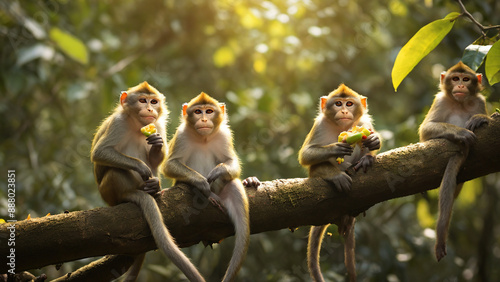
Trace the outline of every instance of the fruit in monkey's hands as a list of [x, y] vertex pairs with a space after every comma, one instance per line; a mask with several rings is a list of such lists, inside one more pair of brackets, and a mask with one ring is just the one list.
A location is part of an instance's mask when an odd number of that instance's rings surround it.
[[148, 137], [152, 134], [156, 133], [157, 131], [155, 125], [152, 123], [141, 128], [141, 133], [147, 137]]
[[359, 143], [373, 133], [372, 131], [363, 127], [354, 126], [351, 130], [347, 131], [344, 131], [340, 133], [338, 138], [338, 142], [349, 143], [347, 144], [355, 145]]

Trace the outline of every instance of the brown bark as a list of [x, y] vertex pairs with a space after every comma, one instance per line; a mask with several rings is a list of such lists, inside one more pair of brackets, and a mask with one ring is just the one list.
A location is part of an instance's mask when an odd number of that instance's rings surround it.
[[[378, 155], [375, 165], [366, 173], [359, 172], [354, 175], [352, 190], [349, 194], [338, 193], [321, 179], [282, 179], [265, 182], [257, 189], [247, 189], [250, 205], [251, 230], [253, 234], [262, 232], [306, 225], [320, 225], [334, 222], [342, 214], [357, 215], [374, 205], [394, 198], [408, 196], [438, 187], [449, 157], [459, 150], [457, 146], [445, 140], [432, 140], [427, 142], [414, 144], [392, 150]], [[107, 207], [56, 215], [17, 222], [15, 226], [15, 247], [16, 271], [27, 270], [78, 259], [109, 254], [131, 254], [149, 251], [156, 248], [149, 229], [138, 208], [133, 204], [127, 203], [112, 207]], [[233, 234], [233, 229], [228, 217], [221, 211], [207, 202], [199, 193], [194, 193], [188, 186], [177, 186], [166, 190], [158, 200], [166, 224], [180, 246], [184, 247], [203, 242], [216, 242]], [[490, 125], [477, 130], [478, 141], [472, 148], [463, 169], [458, 177], [459, 181], [464, 181], [500, 171], [500, 117], [496, 116]], [[0, 260], [0, 273], [5, 273], [9, 268], [7, 255], [11, 253], [9, 245], [2, 243], [0, 247]], [[9, 223], [0, 225], [0, 237], [4, 243], [10, 236]]]

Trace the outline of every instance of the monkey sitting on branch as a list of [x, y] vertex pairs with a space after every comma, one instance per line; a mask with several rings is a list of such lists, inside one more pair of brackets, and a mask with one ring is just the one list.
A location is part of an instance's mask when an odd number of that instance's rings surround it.
[[[191, 281], [205, 281], [198, 271], [176, 244], [165, 225], [156, 201], [153, 197], [161, 188], [158, 176], [158, 168], [167, 153], [166, 140], [166, 123], [168, 112], [164, 95], [146, 82], [142, 83], [123, 92], [120, 97], [120, 103], [109, 117], [105, 119], [98, 129], [92, 142], [91, 159], [94, 165], [94, 172], [99, 191], [105, 202], [112, 206], [125, 202], [132, 202], [139, 206], [150, 228], [158, 248], [162, 250], [186, 276]], [[137, 277], [146, 254], [140, 254], [134, 259], [134, 263], [127, 273], [126, 281], [135, 281]], [[146, 138], [141, 132], [141, 128], [152, 123], [156, 126], [157, 132]]]
[[[239, 160], [234, 149], [232, 134], [227, 121], [228, 120], [224, 105], [203, 92], [188, 103], [183, 105], [182, 121], [170, 143], [170, 151], [162, 170], [166, 176], [175, 180], [174, 185], [178, 183], [185, 183], [200, 191], [213, 203], [217, 205], [227, 213], [235, 228], [235, 244], [232, 257], [224, 277], [222, 281], [233, 281], [242, 265], [248, 249], [250, 231], [248, 199], [242, 182], [239, 178], [241, 171]], [[245, 185], [256, 187], [260, 184], [257, 178], [251, 177], [244, 180]]]
[[457, 174], [468, 155], [470, 146], [476, 141], [476, 136], [473, 131], [484, 124], [488, 124], [491, 118], [487, 116], [485, 97], [480, 94], [482, 88], [482, 75], [475, 72], [461, 61], [440, 75], [440, 92], [436, 95], [431, 107], [419, 129], [420, 142], [432, 139], [444, 138], [460, 146], [462, 150], [449, 159], [440, 187], [439, 198], [439, 214], [436, 229], [436, 236], [435, 255], [438, 262], [447, 254], [446, 247], [447, 236], [454, 200], [462, 189], [463, 183], [457, 184]]
[[[355, 171], [361, 168], [365, 171], [374, 163], [376, 151], [380, 149], [381, 144], [379, 136], [373, 129], [371, 116], [368, 114], [367, 99], [346, 86], [342, 83], [337, 89], [333, 91], [326, 97], [321, 97], [319, 113], [310, 132], [307, 136], [302, 147], [299, 152], [299, 161], [301, 165], [308, 169], [309, 177], [316, 177], [321, 178], [334, 185], [339, 192], [349, 192], [352, 184], [352, 179], [346, 172], [347, 168], [354, 166]], [[355, 282], [356, 278], [354, 248], [355, 244], [354, 230], [355, 218], [349, 215], [344, 215], [338, 224], [339, 232], [345, 239], [345, 263], [350, 280]], [[319, 256], [323, 235], [329, 225], [312, 226], [309, 234], [308, 251], [308, 265], [310, 273], [314, 281], [324, 281], [319, 264]], [[337, 142], [341, 133], [350, 129], [355, 126], [362, 127], [374, 133], [368, 135], [362, 142], [362, 146], [357, 145], [353, 148], [349, 143]], [[343, 158], [342, 162], [338, 162], [337, 158]]]

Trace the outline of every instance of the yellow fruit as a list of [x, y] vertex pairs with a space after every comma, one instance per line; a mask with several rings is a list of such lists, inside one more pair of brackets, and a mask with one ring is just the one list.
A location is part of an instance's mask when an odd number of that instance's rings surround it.
[[141, 128], [141, 133], [148, 137], [152, 134], [156, 133], [156, 128], [154, 124], [152, 123]]

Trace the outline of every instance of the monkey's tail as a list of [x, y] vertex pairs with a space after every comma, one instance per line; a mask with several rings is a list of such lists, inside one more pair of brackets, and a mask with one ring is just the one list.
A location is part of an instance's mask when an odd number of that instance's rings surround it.
[[445, 170], [440, 187], [439, 196], [439, 214], [436, 229], [437, 240], [436, 245], [440, 247], [442, 254], [438, 255], [438, 262], [446, 253], [445, 248], [449, 225], [452, 213], [454, 199], [461, 190], [462, 184], [457, 185], [457, 175], [467, 155], [467, 151], [463, 152], [460, 152], [450, 158]]
[[321, 245], [322, 244], [323, 236], [329, 224], [325, 225], [319, 226], [312, 226], [310, 230], [308, 242], [307, 257], [309, 271], [313, 281], [319, 282], [323, 282], [324, 280], [321, 270], [319, 261]]
[[140, 207], [150, 228], [155, 241], [158, 248], [162, 250], [165, 254], [186, 276], [191, 281], [195, 281], [204, 282], [204, 279], [196, 268], [179, 248], [165, 225], [160, 211], [156, 202], [152, 196], [142, 191], [136, 191], [127, 195], [126, 200], [127, 200], [136, 204]]
[[355, 227], [355, 217], [350, 216], [346, 215], [348, 217], [345, 228], [346, 232], [344, 236], [345, 241], [344, 246], [344, 256], [345, 264], [349, 278], [349, 281], [353, 282], [356, 281], [356, 277], [355, 254], [355, 235], [354, 231]]
[[[235, 229], [235, 244], [230, 262], [222, 282], [234, 281], [237, 274], [242, 265], [248, 249], [250, 232], [249, 219], [248, 199], [243, 186], [240, 180], [234, 180], [226, 186], [221, 194], [221, 198]], [[228, 188], [230, 193], [226, 193]]]

